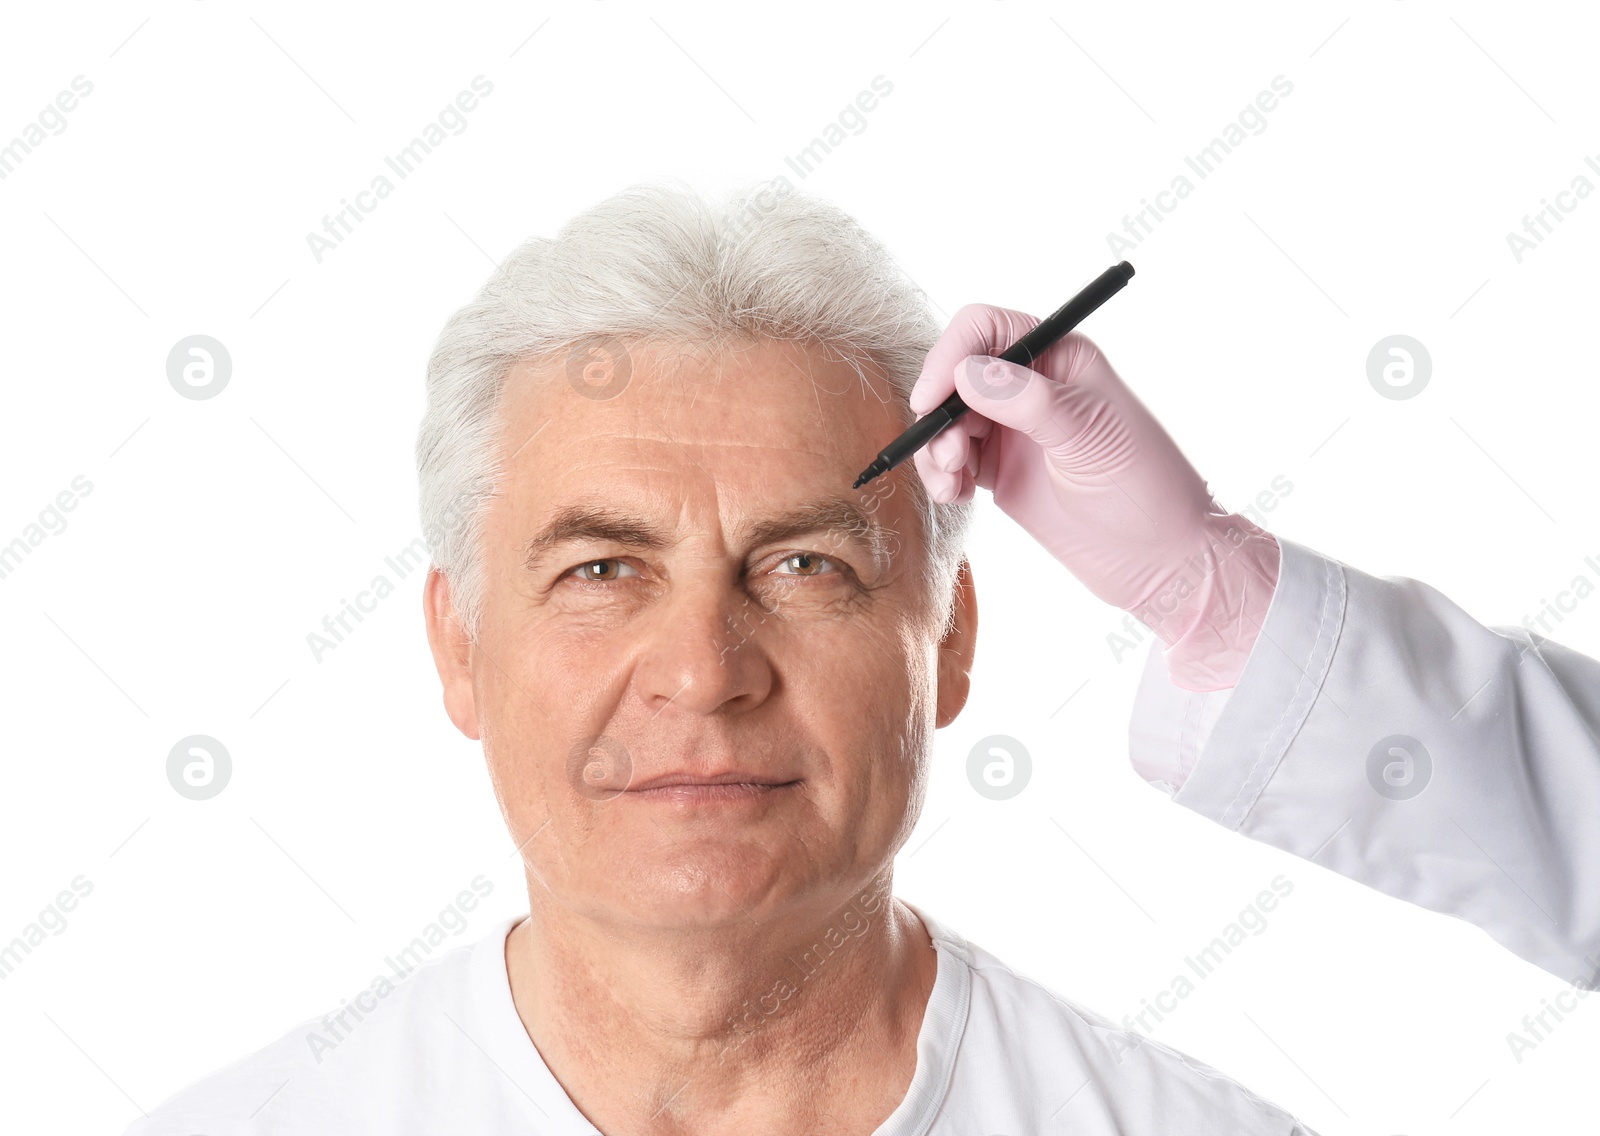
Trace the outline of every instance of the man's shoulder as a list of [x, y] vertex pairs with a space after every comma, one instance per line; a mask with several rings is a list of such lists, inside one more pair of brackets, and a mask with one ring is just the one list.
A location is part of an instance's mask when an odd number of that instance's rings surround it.
[[985, 1075], [1013, 1078], [1016, 1093], [1038, 1095], [1041, 1084], [1060, 1088], [1056, 1124], [1076, 1118], [1116, 1117], [1122, 1132], [1169, 1132], [1175, 1118], [1207, 1125], [1193, 1130], [1286, 1136], [1310, 1133], [1290, 1114], [1211, 1066], [1136, 1031], [1125, 1029], [1016, 970], [985, 949], [941, 927], [942, 944], [966, 964], [972, 983], [963, 1053], [974, 1047], [1002, 1056]]
[[312, 1116], [320, 1123], [349, 1117], [352, 1132], [365, 1109], [364, 1088], [400, 1080], [426, 1062], [430, 1039], [449, 1037], [437, 1029], [442, 1013], [467, 1013], [471, 999], [470, 964], [476, 943], [463, 943], [407, 969], [389, 966], [327, 1013], [300, 1021], [266, 1045], [186, 1085], [127, 1128], [122, 1136], [169, 1136], [202, 1131], [212, 1136], [304, 1131], [297, 1118]]

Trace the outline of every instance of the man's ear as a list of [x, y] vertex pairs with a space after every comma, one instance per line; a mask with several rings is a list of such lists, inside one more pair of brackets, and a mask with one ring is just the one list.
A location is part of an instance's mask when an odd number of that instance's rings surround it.
[[954, 721], [964, 707], [970, 693], [970, 672], [974, 661], [978, 619], [977, 600], [969, 561], [963, 559], [959, 567], [954, 593], [950, 628], [941, 641], [939, 648], [936, 728], [942, 728]]
[[461, 624], [454, 605], [448, 580], [437, 567], [431, 567], [425, 582], [423, 601], [427, 637], [443, 689], [443, 701], [450, 719], [463, 734], [474, 740], [480, 740], [475, 693], [471, 666], [472, 644]]

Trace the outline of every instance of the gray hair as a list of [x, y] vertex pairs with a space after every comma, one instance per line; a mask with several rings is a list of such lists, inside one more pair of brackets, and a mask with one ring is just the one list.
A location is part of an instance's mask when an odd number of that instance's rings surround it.
[[[742, 188], [713, 203], [682, 184], [635, 184], [566, 222], [555, 239], [531, 237], [507, 257], [474, 299], [448, 319], [426, 367], [427, 404], [416, 444], [423, 535], [434, 563], [448, 581], [458, 618], [473, 643], [478, 639], [485, 587], [482, 551], [483, 518], [499, 484], [504, 456], [495, 452], [498, 409], [507, 372], [518, 361], [563, 354], [615, 337], [714, 343], [735, 336], [822, 344], [859, 370], [862, 358], [875, 362], [889, 380], [902, 424], [916, 420], [906, 400], [940, 331], [922, 290], [906, 276], [882, 244], [835, 204], [798, 192], [784, 182]], [[952, 626], [955, 577], [964, 555], [973, 504], [934, 503], [914, 470], [904, 479], [921, 522], [927, 555], [918, 575], [931, 603], [943, 599], [943, 629]]]

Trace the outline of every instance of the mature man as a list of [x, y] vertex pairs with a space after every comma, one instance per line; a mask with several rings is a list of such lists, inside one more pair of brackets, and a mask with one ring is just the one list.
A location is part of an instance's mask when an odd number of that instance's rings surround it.
[[[426, 628], [452, 722], [482, 744], [506, 826], [525, 863], [530, 914], [428, 964], [362, 1013], [331, 1052], [308, 1053], [304, 1027], [180, 1093], [129, 1133], [542, 1133], [674, 1134], [1305, 1133], [1292, 1117], [1207, 1067], [1073, 1006], [892, 895], [893, 860], [920, 815], [934, 731], [954, 721], [966, 701], [978, 627], [976, 586], [962, 552], [968, 501], [934, 502], [910, 463], [861, 492], [847, 489], [869, 457], [915, 417], [908, 400], [940, 329], [880, 245], [831, 205], [801, 196], [741, 195], [716, 204], [671, 188], [629, 190], [515, 252], [443, 332], [428, 370], [429, 403], [418, 445], [422, 506], [436, 561], [425, 590]], [[1062, 350], [1094, 351], [1077, 335]]]

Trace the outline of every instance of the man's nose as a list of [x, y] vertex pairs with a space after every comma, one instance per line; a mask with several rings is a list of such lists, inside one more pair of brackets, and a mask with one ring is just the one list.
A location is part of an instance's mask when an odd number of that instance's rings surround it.
[[774, 680], [767, 657], [759, 646], [763, 626], [780, 617], [737, 587], [710, 581], [675, 585], [669, 597], [657, 607], [653, 626], [636, 671], [638, 689], [652, 715], [743, 712], [764, 700]]

